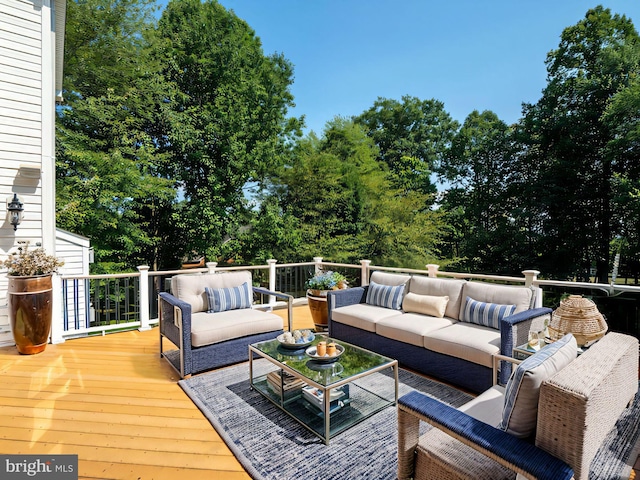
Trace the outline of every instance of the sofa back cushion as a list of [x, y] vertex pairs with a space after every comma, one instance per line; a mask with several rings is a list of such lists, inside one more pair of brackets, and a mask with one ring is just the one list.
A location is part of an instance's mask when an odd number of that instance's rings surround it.
[[208, 308], [207, 312], [214, 313], [231, 310], [251, 308], [252, 302], [252, 291], [248, 282], [239, 286], [222, 288], [215, 288], [205, 287], [205, 293], [207, 298]]
[[527, 310], [531, 308], [532, 294], [532, 290], [528, 288], [524, 287], [500, 285], [483, 282], [469, 281], [464, 284], [462, 291], [462, 299], [469, 297], [479, 302], [507, 305], [515, 305], [515, 309], [514, 313], [518, 313]]
[[450, 279], [436, 278], [418, 275], [414, 275], [411, 279], [409, 286], [409, 292], [420, 295], [439, 296], [445, 296], [449, 297], [446, 307], [444, 316], [458, 320], [461, 306], [461, 298], [463, 287], [467, 281], [456, 279]]
[[177, 298], [190, 304], [192, 309], [192, 313], [201, 312], [206, 312], [209, 307], [205, 292], [205, 287], [214, 288], [226, 288], [240, 286], [246, 282], [252, 285], [252, 277], [250, 271], [234, 271], [209, 274], [184, 274], [174, 276], [171, 281], [171, 293]]
[[407, 285], [410, 281], [412, 277], [409, 275], [391, 273], [379, 271], [375, 271], [371, 273], [370, 282], [374, 282], [380, 285], [387, 285], [392, 286], [403, 285]]
[[526, 438], [532, 435], [536, 427], [541, 384], [570, 364], [577, 357], [577, 343], [572, 334], [568, 334], [559, 340], [545, 347], [519, 364], [511, 376], [505, 388], [505, 400], [500, 428], [513, 435], [520, 438]]
[[513, 314], [515, 310], [515, 305], [506, 305], [482, 302], [474, 300], [470, 297], [466, 297], [465, 302], [460, 313], [460, 320], [466, 322], [488, 327], [495, 329], [499, 329], [499, 325], [502, 318]]
[[393, 286], [389, 285], [380, 285], [372, 281], [370, 283], [367, 291], [366, 302], [369, 305], [377, 306], [397, 310], [401, 309], [404, 293], [405, 285], [403, 284]]

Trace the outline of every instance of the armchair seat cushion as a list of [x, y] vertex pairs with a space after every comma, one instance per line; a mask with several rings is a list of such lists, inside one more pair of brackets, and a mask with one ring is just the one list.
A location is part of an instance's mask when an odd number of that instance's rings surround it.
[[199, 347], [214, 344], [228, 340], [256, 334], [280, 330], [283, 328], [283, 319], [275, 314], [253, 309], [242, 309], [215, 313], [199, 312], [192, 315], [191, 333], [192, 347]]
[[384, 318], [398, 315], [399, 311], [367, 304], [354, 304], [337, 308], [332, 311], [332, 320], [341, 323], [367, 331], [376, 333], [376, 323]]
[[430, 332], [442, 328], [450, 326], [457, 322], [449, 318], [431, 317], [422, 314], [408, 313], [382, 318], [375, 325], [377, 334], [381, 336], [417, 346], [424, 347], [424, 336]]
[[458, 322], [448, 327], [435, 330], [426, 334], [424, 338], [424, 347], [430, 350], [491, 368], [493, 367], [493, 355], [500, 353], [501, 337], [499, 330], [464, 322]]

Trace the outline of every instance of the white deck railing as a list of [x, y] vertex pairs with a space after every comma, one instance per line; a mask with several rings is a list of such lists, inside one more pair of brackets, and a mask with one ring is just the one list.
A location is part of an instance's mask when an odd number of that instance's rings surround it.
[[[54, 318], [52, 329], [52, 342], [57, 343], [69, 338], [106, 333], [126, 329], [147, 330], [157, 323], [157, 293], [168, 289], [168, 279], [176, 275], [222, 271], [249, 270], [256, 272], [256, 277], [262, 277], [261, 284], [275, 291], [285, 291], [279, 279], [287, 269], [295, 273], [299, 293], [307, 276], [320, 269], [338, 269], [345, 272], [353, 269], [353, 277], [359, 277], [360, 285], [366, 285], [371, 271], [376, 270], [404, 273], [487, 281], [521, 285], [536, 289], [536, 306], [543, 306], [543, 291], [545, 287], [597, 290], [609, 296], [619, 292], [632, 292], [640, 294], [640, 286], [616, 285], [548, 280], [538, 280], [539, 271], [524, 270], [521, 277], [439, 271], [439, 265], [429, 264], [423, 269], [414, 269], [374, 265], [368, 260], [362, 260], [359, 265], [326, 262], [320, 257], [315, 257], [313, 262], [278, 264], [276, 260], [270, 260], [264, 265], [218, 267], [216, 262], [207, 263], [206, 268], [163, 271], [150, 271], [148, 266], [139, 266], [137, 272], [112, 275], [60, 276], [55, 280], [57, 292], [61, 292], [57, 301], [60, 315]], [[278, 303], [275, 297], [262, 299], [264, 306], [277, 307]], [[304, 267], [308, 270], [302, 279], [300, 273]]]

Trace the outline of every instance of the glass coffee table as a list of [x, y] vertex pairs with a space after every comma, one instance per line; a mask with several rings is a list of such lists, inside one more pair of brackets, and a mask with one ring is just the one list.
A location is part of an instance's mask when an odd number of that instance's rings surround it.
[[[398, 403], [398, 361], [338, 340], [334, 341], [345, 349], [337, 360], [332, 362], [314, 360], [305, 353], [306, 348], [298, 349], [285, 348], [276, 339], [249, 345], [249, 370], [251, 387], [258, 392], [328, 444], [331, 438], [386, 408]], [[253, 357], [254, 353], [269, 361], [256, 368]], [[330, 338], [317, 334], [310, 347], [321, 341], [331, 342]], [[390, 375], [379, 373], [390, 368]]]

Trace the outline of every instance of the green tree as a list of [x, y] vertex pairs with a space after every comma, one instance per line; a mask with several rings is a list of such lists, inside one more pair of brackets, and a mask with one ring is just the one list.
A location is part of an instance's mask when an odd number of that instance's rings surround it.
[[180, 251], [207, 253], [207, 258], [216, 258], [223, 253], [222, 242], [228, 237], [237, 237], [237, 229], [246, 218], [247, 202], [242, 191], [248, 182], [261, 181], [266, 173], [278, 167], [286, 156], [286, 136], [299, 129], [300, 121], [286, 118], [287, 109], [293, 105], [293, 98], [289, 90], [293, 77], [292, 65], [280, 54], [264, 55], [260, 40], [246, 23], [214, 1], [182, 0], [169, 2], [160, 19], [157, 31], [159, 49], [158, 56], [165, 62], [164, 75], [179, 90], [169, 103], [170, 112], [163, 133], [156, 139], [162, 151], [170, 156], [171, 167], [170, 174], [178, 180], [183, 200], [170, 212], [180, 233], [181, 249], [165, 252], [168, 257]]
[[444, 109], [444, 103], [434, 100], [421, 100], [415, 97], [403, 96], [401, 101], [383, 98], [378, 98], [372, 107], [356, 117], [355, 121], [363, 125], [378, 147], [380, 158], [389, 167], [395, 185], [406, 190], [412, 190], [426, 194], [436, 193], [436, 188], [431, 179], [431, 174], [438, 166], [440, 157], [447, 147], [458, 125]]
[[519, 190], [511, 188], [519, 181], [513, 167], [516, 151], [511, 128], [490, 111], [479, 112], [474, 111], [465, 120], [461, 128], [452, 140], [451, 146], [443, 158], [439, 172], [442, 179], [452, 186], [443, 196], [443, 208], [451, 227], [448, 232], [449, 251], [452, 257], [457, 256], [465, 259], [458, 262], [459, 267], [473, 271], [514, 274], [522, 270], [521, 233], [514, 210], [518, 204]]
[[96, 254], [95, 271], [120, 271], [144, 262], [154, 265], [155, 257], [153, 251], [160, 238], [152, 220], [162, 206], [170, 203], [175, 194], [171, 180], [158, 176], [158, 166], [163, 164], [164, 158], [157, 150], [150, 128], [158, 122], [157, 111], [166, 98], [167, 88], [158, 75], [159, 65], [149, 54], [148, 44], [141, 32], [151, 27], [152, 4], [146, 1], [124, 0], [109, 2], [101, 0], [68, 3], [66, 35], [64, 96], [68, 102], [58, 110], [56, 170], [57, 223], [60, 227], [90, 237]]
[[[291, 261], [307, 260], [317, 254], [338, 262], [356, 262], [364, 257], [388, 265], [421, 266], [437, 258], [437, 244], [441, 224], [438, 213], [431, 210], [432, 197], [416, 192], [407, 192], [394, 186], [386, 165], [378, 161], [378, 150], [371, 138], [366, 135], [361, 125], [339, 117], [328, 123], [321, 139], [312, 134], [298, 142], [290, 161], [272, 180], [271, 194], [279, 206], [278, 215], [282, 220], [296, 218], [289, 226], [296, 228], [289, 233], [295, 241], [277, 253], [275, 258]], [[285, 257], [290, 252], [295, 252], [290, 258]]]
[[624, 173], [624, 164], [615, 161], [608, 150], [615, 136], [615, 126], [604, 121], [603, 116], [614, 96], [638, 74], [637, 56], [628, 53], [638, 48], [638, 35], [630, 20], [600, 6], [588, 11], [584, 19], [563, 31], [559, 47], [549, 53], [546, 60], [548, 83], [541, 98], [535, 105], [524, 105], [524, 117], [520, 128], [526, 143], [523, 161], [536, 170], [536, 198], [541, 206], [540, 220], [544, 234], [537, 249], [544, 254], [540, 266], [548, 274], [558, 276], [588, 278], [589, 266], [596, 264], [598, 280], [606, 283], [608, 279], [610, 242], [617, 233], [612, 221], [614, 200], [613, 181], [617, 173]]

